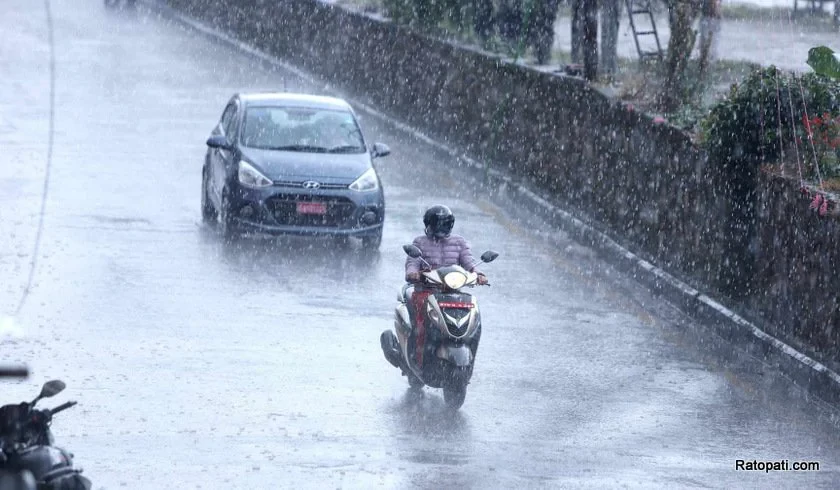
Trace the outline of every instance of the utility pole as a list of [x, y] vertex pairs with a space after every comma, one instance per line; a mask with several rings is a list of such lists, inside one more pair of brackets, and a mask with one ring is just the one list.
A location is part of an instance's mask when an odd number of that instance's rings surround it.
[[602, 28], [601, 37], [601, 71], [608, 75], [614, 75], [617, 71], [617, 47], [620, 23], [621, 3], [617, 0], [601, 0], [601, 24]]

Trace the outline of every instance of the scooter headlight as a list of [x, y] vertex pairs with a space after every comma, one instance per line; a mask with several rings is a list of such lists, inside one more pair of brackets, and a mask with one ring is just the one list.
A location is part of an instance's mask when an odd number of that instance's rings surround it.
[[444, 276], [443, 280], [447, 287], [454, 289], [459, 289], [463, 287], [468, 281], [468, 276], [460, 272], [450, 272]]

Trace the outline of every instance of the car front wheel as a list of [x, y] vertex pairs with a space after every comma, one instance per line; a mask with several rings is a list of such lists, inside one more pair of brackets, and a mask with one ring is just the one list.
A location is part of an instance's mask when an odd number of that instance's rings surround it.
[[207, 175], [205, 171], [202, 171], [201, 205], [203, 223], [214, 224], [218, 221], [218, 213], [208, 195], [207, 182]]
[[219, 213], [220, 219], [219, 218], [222, 236], [225, 242], [233, 242], [238, 236], [238, 232], [235, 227], [231, 214], [229, 198], [227, 196], [227, 192], [223, 192], [221, 204], [221, 209]]

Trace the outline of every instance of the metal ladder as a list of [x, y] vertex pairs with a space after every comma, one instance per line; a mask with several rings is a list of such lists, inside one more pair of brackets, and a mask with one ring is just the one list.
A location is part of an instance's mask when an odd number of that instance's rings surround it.
[[[662, 62], [663, 58], [663, 54], [656, 27], [651, 6], [651, 0], [625, 0], [625, 2], [638, 54], [641, 62], [656, 61]], [[656, 44], [656, 51], [643, 51], [640, 42], [640, 37], [653, 36]], [[650, 22], [650, 30], [639, 31], [634, 17], [638, 15], [647, 15]]]

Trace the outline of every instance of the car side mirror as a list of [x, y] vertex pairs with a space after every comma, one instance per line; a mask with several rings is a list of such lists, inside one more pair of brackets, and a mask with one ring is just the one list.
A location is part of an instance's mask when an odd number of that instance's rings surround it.
[[371, 154], [373, 158], [377, 158], [382, 157], [389, 155], [391, 151], [389, 147], [383, 143], [374, 143], [371, 150]]
[[214, 135], [209, 138], [206, 143], [208, 147], [228, 150], [232, 148], [226, 137], [221, 135]]
[[414, 245], [412, 244], [408, 244], [410, 245], [405, 245], [404, 244], [403, 249], [408, 256], [412, 258], [418, 258], [422, 256], [422, 253], [420, 249]]
[[498, 253], [491, 251], [487, 251], [482, 254], [480, 258], [481, 258], [482, 262], [487, 263], [491, 262], [496, 259], [499, 255]]

